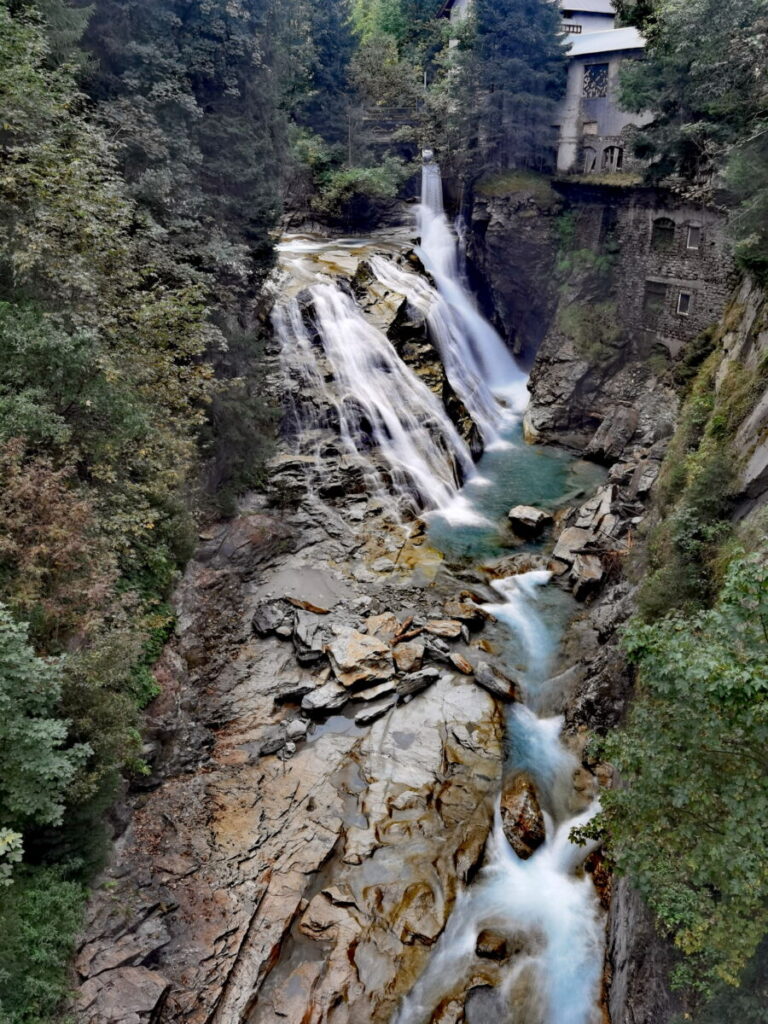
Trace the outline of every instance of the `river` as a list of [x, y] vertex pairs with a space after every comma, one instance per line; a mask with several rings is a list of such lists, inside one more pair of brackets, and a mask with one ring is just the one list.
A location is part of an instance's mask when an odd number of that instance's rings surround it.
[[[430, 160], [425, 164], [415, 257], [410, 231], [387, 232], [368, 239], [330, 240], [304, 235], [289, 236], [281, 242], [281, 295], [275, 314], [283, 376], [293, 403], [294, 431], [306, 460], [315, 460], [315, 479], [322, 478], [324, 453], [336, 442], [348, 464], [361, 469], [365, 490], [391, 509], [393, 523], [407, 533], [415, 516], [426, 524], [428, 547], [438, 555], [438, 573], [451, 564], [466, 569], [492, 565], [509, 552], [505, 513], [518, 502], [552, 509], [598, 482], [599, 470], [554, 449], [537, 449], [525, 444], [520, 424], [527, 400], [526, 378], [493, 328], [480, 313], [464, 279], [456, 236], [444, 213], [439, 168]], [[574, 786], [580, 763], [561, 738], [562, 719], [553, 713], [560, 696], [549, 687], [562, 630], [574, 610], [573, 599], [551, 584], [549, 571], [538, 569], [492, 580], [496, 597], [483, 605], [501, 629], [504, 665], [522, 682], [524, 700], [507, 711], [505, 781], [524, 773], [533, 780], [544, 817], [547, 838], [530, 857], [521, 860], [505, 837], [498, 802], [482, 868], [471, 885], [461, 888], [448, 924], [432, 950], [424, 970], [393, 1016], [393, 1024], [430, 1024], [473, 985], [476, 997], [464, 1009], [466, 1024], [599, 1024], [605, 924], [594, 884], [581, 868], [589, 850], [569, 842], [570, 829], [587, 821], [599, 808], [595, 794]], [[485, 453], [475, 464], [470, 443], [433, 389], [397, 352], [376, 319], [394, 295], [424, 316], [452, 390], [478, 429]], [[479, 935], [490, 929], [518, 943], [518, 954], [488, 973], [488, 984], [478, 985], [485, 965], [475, 953]], [[520, 549], [535, 554], [540, 547], [531, 542]], [[346, 283], [353, 272], [358, 276], [354, 290]]]

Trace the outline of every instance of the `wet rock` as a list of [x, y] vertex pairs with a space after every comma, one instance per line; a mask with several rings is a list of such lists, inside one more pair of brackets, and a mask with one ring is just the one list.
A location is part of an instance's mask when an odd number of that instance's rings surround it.
[[467, 675], [472, 675], [474, 671], [473, 665], [462, 655], [456, 651], [450, 654], [450, 661], [457, 670]]
[[502, 793], [500, 810], [504, 834], [518, 857], [527, 859], [544, 843], [546, 836], [544, 818], [533, 781], [527, 773], [518, 773], [505, 783]]
[[400, 697], [408, 696], [420, 692], [437, 681], [440, 676], [440, 672], [437, 668], [431, 667], [426, 667], [416, 672], [410, 673], [397, 680], [396, 685], [397, 692]]
[[406, 674], [411, 672], [418, 671], [422, 666], [425, 650], [425, 645], [417, 641], [409, 641], [398, 644], [393, 651], [393, 657], [398, 671]]
[[553, 517], [550, 513], [532, 506], [519, 505], [512, 508], [507, 515], [514, 531], [522, 537], [534, 537], [539, 535], [545, 527], [553, 522]]
[[377, 701], [369, 706], [356, 713], [354, 721], [356, 725], [363, 726], [371, 724], [387, 713], [397, 702], [397, 695], [394, 695], [389, 698]]
[[451, 639], [456, 639], [462, 636], [462, 625], [460, 621], [446, 619], [444, 620], [433, 619], [426, 622], [423, 630], [433, 636]]
[[444, 602], [443, 609], [449, 619], [458, 620], [473, 630], [481, 629], [489, 617], [488, 613], [476, 603], [469, 599], [464, 599], [464, 595]]
[[501, 579], [535, 570], [546, 570], [548, 566], [548, 559], [540, 554], [526, 552], [500, 559], [483, 566], [484, 570], [493, 578]]
[[279, 727], [270, 728], [260, 742], [259, 749], [259, 756], [268, 756], [276, 753], [285, 746], [287, 738], [283, 730]]
[[354, 629], [344, 627], [337, 629], [335, 638], [327, 645], [327, 650], [335, 676], [345, 687], [351, 687], [364, 682], [385, 680], [394, 675], [395, 669], [390, 647], [374, 637], [367, 636]]
[[332, 680], [306, 695], [302, 700], [301, 705], [302, 709], [310, 713], [326, 712], [340, 708], [350, 699], [349, 691], [342, 685]]
[[294, 741], [302, 739], [306, 736], [308, 730], [309, 724], [306, 720], [300, 719], [294, 719], [286, 724], [286, 738]]
[[480, 957], [502, 961], [509, 957], [509, 949], [506, 937], [502, 934], [491, 929], [483, 929], [478, 936], [475, 949], [476, 955]]
[[479, 662], [474, 670], [474, 681], [480, 686], [495, 697], [506, 702], [519, 702], [523, 699], [520, 684], [505, 675], [485, 662]]

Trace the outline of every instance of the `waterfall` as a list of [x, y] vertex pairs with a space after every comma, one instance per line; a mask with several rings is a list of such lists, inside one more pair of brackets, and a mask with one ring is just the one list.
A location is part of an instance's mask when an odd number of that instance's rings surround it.
[[[294, 390], [313, 396], [296, 414], [304, 437], [320, 434], [324, 419], [337, 429], [344, 449], [350, 457], [364, 456], [358, 463], [367, 467], [370, 489], [373, 493], [394, 492], [407, 507], [430, 510], [452, 503], [462, 479], [474, 471], [470, 451], [449, 419], [440, 401], [402, 361], [385, 335], [367, 320], [353, 299], [333, 281], [319, 281], [299, 297], [292, 297], [275, 310], [274, 320], [281, 347], [283, 374]], [[302, 310], [307, 309], [318, 340], [315, 344]], [[370, 456], [379, 455], [384, 473], [376, 471]], [[318, 473], [323, 473], [318, 447]]]
[[419, 251], [426, 269], [433, 277], [441, 300], [433, 313], [431, 324], [451, 383], [478, 423], [487, 443], [492, 443], [504, 427], [516, 422], [524, 412], [528, 402], [527, 377], [517, 366], [508, 348], [498, 334], [477, 309], [474, 298], [464, 285], [459, 266], [459, 246], [444, 212], [442, 183], [439, 166], [429, 158], [424, 162], [422, 176], [422, 201], [419, 212], [421, 243]]

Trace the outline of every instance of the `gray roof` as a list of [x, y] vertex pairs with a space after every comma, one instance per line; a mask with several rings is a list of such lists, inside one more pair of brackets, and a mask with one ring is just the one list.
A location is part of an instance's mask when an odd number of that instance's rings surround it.
[[569, 37], [570, 47], [567, 52], [568, 57], [575, 57], [608, 52], [643, 49], [647, 43], [636, 28], [628, 27], [598, 32], [586, 33]]
[[614, 15], [615, 11], [612, 0], [559, 0], [559, 5], [561, 9], [577, 12], [586, 13], [592, 13]]

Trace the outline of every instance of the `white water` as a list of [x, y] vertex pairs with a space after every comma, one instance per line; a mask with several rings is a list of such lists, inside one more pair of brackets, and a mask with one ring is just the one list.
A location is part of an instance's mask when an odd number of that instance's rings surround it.
[[[281, 353], [286, 377], [322, 400], [320, 405], [335, 410], [341, 442], [350, 455], [369, 454], [373, 448], [382, 456], [389, 475], [389, 489], [409, 501], [414, 497], [418, 507], [437, 508], [454, 500], [459, 484], [458, 473], [469, 475], [474, 470], [470, 452], [446, 414], [442, 404], [398, 356], [387, 337], [365, 318], [358, 306], [333, 280], [313, 285], [309, 291], [320, 345], [314, 345], [296, 297], [276, 310], [275, 321], [281, 341]], [[317, 426], [307, 414], [306, 404], [301, 414], [305, 431]], [[385, 487], [380, 477], [372, 482], [371, 488], [375, 493]]]
[[[601, 1020], [598, 1004], [604, 928], [593, 881], [579, 870], [590, 850], [570, 843], [570, 830], [587, 822], [598, 810], [597, 801], [580, 813], [574, 813], [576, 798], [572, 778], [578, 762], [560, 741], [562, 718], [538, 718], [527, 706], [517, 704], [509, 715], [508, 730], [512, 772], [527, 771], [535, 781], [546, 823], [546, 842], [526, 861], [515, 855], [504, 834], [498, 803], [484, 866], [474, 884], [460, 895], [448, 925], [431, 956], [427, 968], [395, 1017], [394, 1024], [428, 1024], [437, 1005], [450, 994], [461, 995], [482, 963], [474, 954], [478, 935], [486, 927], [507, 935], [525, 932], [529, 946], [503, 967], [497, 996], [500, 1024], [596, 1024]], [[544, 623], [533, 606], [538, 588], [546, 584], [549, 573], [533, 572], [496, 582], [493, 586], [509, 600], [504, 603], [484, 606], [509, 625], [524, 650], [545, 668], [551, 647]], [[529, 679], [542, 676], [529, 666]]]
[[[369, 491], [393, 495], [412, 508], [436, 511], [453, 522], [478, 521], [469, 499], [458, 491], [461, 482], [484, 484], [474, 472], [470, 453], [434, 394], [400, 358], [384, 333], [372, 323], [338, 279], [352, 275], [360, 259], [367, 258], [379, 283], [425, 312], [452, 386], [477, 423], [487, 446], [503, 443], [503, 433], [519, 419], [527, 403], [526, 381], [498, 335], [479, 313], [461, 277], [456, 239], [444, 215], [439, 168], [429, 163], [424, 170], [420, 255], [437, 288], [397, 260], [405, 247], [378, 242], [295, 239], [281, 245], [284, 273], [289, 279], [274, 317], [285, 375], [291, 389], [302, 438], [317, 458], [316, 469], [322, 473], [321, 450], [331, 439], [367, 470]], [[461, 996], [481, 964], [475, 954], [477, 935], [485, 927], [529, 935], [529, 948], [501, 967], [498, 1024], [595, 1024], [601, 1019], [597, 1008], [604, 932], [594, 885], [579, 869], [588, 851], [569, 843], [570, 829], [589, 819], [596, 805], [578, 814], [573, 775], [578, 763], [560, 742], [561, 719], [537, 717], [529, 707], [515, 706], [507, 724], [513, 771], [527, 771], [534, 778], [545, 815], [547, 841], [527, 860], [518, 859], [504, 836], [498, 808], [484, 866], [472, 888], [463, 892], [421, 978], [396, 1015], [396, 1024], [428, 1024], [437, 1005], [452, 993]], [[534, 705], [537, 687], [547, 675], [554, 642], [536, 601], [550, 574], [533, 572], [493, 583], [501, 599], [486, 606], [515, 638], [525, 663], [524, 681]]]
[[[274, 321], [280, 341], [284, 374], [299, 399], [293, 403], [304, 438], [314, 432], [320, 439], [325, 421], [317, 406], [331, 407], [346, 453], [366, 459], [369, 490], [381, 496], [388, 492], [413, 511], [437, 512], [450, 522], [481, 525], [487, 521], [473, 509], [471, 500], [459, 491], [464, 483], [485, 483], [475, 474], [470, 451], [450, 420], [441, 402], [400, 358], [384, 333], [372, 323], [338, 280], [338, 275], [353, 273], [361, 255], [366, 255], [377, 279], [386, 290], [401, 295], [426, 315], [431, 338], [435, 341], [451, 385], [479, 429], [486, 446], [503, 443], [499, 434], [519, 419], [527, 403], [526, 376], [518, 368], [499, 336], [478, 312], [459, 272], [458, 245], [444, 214], [439, 169], [425, 165], [423, 202], [420, 208], [421, 256], [434, 278], [437, 288], [396, 260], [391, 244], [376, 247], [362, 240], [345, 242], [300, 238], [287, 239], [280, 246], [287, 298], [276, 307]], [[303, 309], [311, 308], [317, 343], [305, 320]], [[373, 448], [384, 464], [377, 474], [370, 464]], [[322, 401], [303, 401], [300, 396], [318, 396]]]

